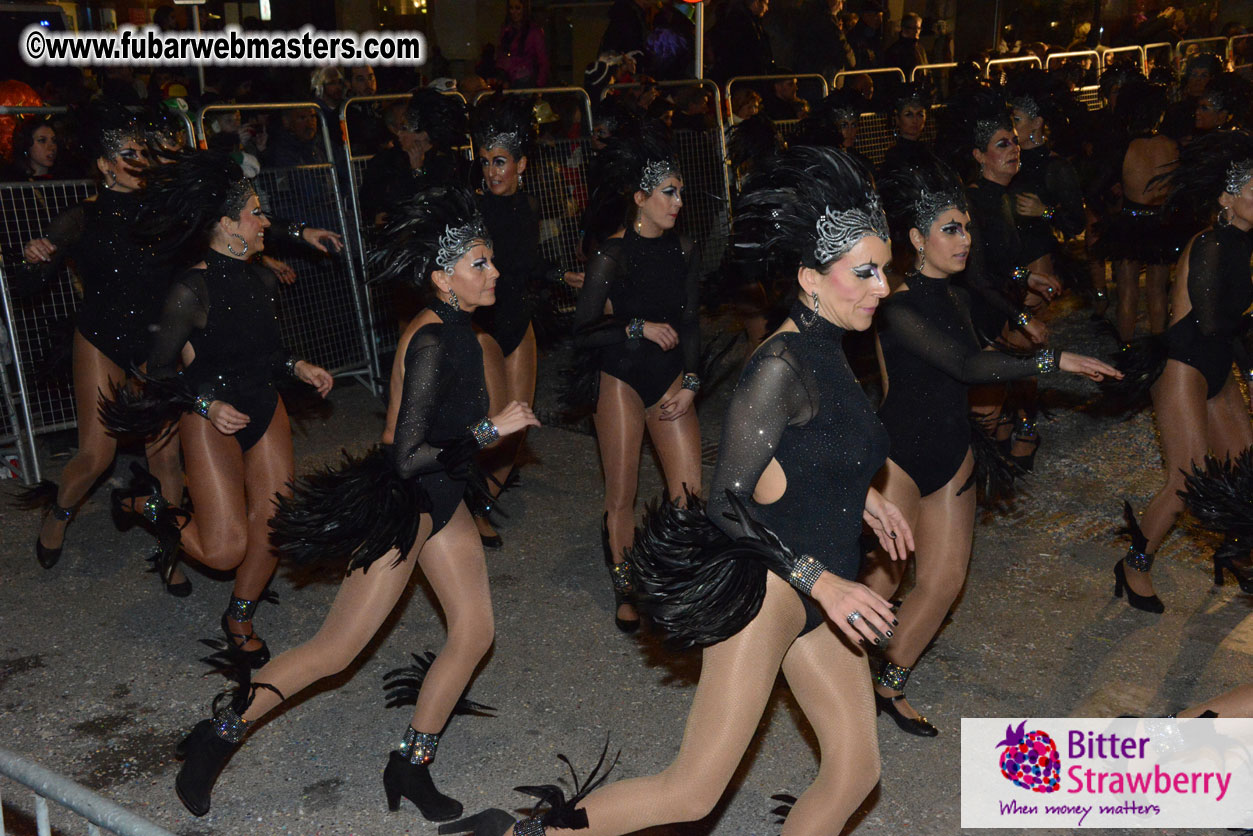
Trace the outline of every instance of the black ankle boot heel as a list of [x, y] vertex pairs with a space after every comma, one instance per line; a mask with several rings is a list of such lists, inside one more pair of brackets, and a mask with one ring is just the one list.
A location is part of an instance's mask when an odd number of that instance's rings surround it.
[[176, 754], [184, 760], [175, 782], [176, 794], [187, 810], [197, 817], [203, 816], [209, 812], [213, 787], [226, 763], [239, 747], [239, 742], [228, 741], [217, 734], [215, 720], [207, 719], [199, 722], [192, 731], [176, 748]]
[[[439, 826], [437, 833], [442, 834], [471, 834], [471, 836], [500, 836], [514, 833], [514, 827], [517, 823], [514, 817], [503, 810], [493, 808], [482, 811], [464, 819]], [[545, 832], [541, 824], [537, 833]]]
[[[43, 509], [45, 518], [49, 516], [68, 524], [74, 513], [74, 509], [60, 506], [56, 502], [59, 490], [57, 483], [45, 479], [33, 486], [19, 491], [14, 498], [15, 505], [25, 510]], [[45, 546], [37, 535], [35, 546], [37, 560], [44, 569], [52, 569], [61, 557], [63, 547], [52, 548]]]
[[1214, 582], [1216, 586], [1224, 586], [1224, 569], [1234, 576], [1242, 592], [1253, 595], [1253, 569], [1239, 566], [1231, 556], [1216, 553], [1213, 557], [1214, 575]]
[[384, 772], [383, 780], [389, 811], [398, 811], [402, 796], [414, 804], [425, 819], [435, 822], [445, 822], [458, 818], [463, 812], [463, 804], [443, 794], [435, 786], [429, 772], [429, 764], [414, 764], [398, 751], [392, 751]]

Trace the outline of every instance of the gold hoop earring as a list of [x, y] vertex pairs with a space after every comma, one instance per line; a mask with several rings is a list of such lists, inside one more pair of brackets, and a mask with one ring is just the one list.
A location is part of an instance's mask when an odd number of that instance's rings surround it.
[[227, 242], [226, 247], [229, 253], [234, 256], [241, 258], [246, 255], [249, 249], [247, 241], [245, 240], [243, 236], [236, 233], [230, 233], [230, 238], [238, 239], [241, 243], [243, 248], [241, 252], [236, 252], [231, 246], [230, 241]]

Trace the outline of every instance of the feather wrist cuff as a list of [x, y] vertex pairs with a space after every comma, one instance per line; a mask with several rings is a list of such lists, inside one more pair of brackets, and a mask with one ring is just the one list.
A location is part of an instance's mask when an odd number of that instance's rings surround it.
[[498, 429], [489, 418], [485, 417], [478, 422], [470, 426], [470, 430], [477, 444], [480, 449], [487, 447], [499, 439], [500, 435]]
[[813, 587], [826, 569], [819, 561], [809, 555], [801, 555], [794, 563], [787, 581], [795, 588], [806, 595], [811, 596]]

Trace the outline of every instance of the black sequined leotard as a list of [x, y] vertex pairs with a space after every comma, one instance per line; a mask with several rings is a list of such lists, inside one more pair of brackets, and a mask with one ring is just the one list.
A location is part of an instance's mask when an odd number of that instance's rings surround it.
[[[724, 514], [732, 509], [725, 493], [731, 491], [797, 555], [810, 554], [842, 578], [855, 579], [860, 566], [859, 540], [866, 497], [872, 478], [886, 460], [890, 440], [853, 374], [842, 347], [844, 330], [821, 318], [807, 326], [811, 314], [800, 302], [794, 302], [789, 315], [800, 331], [775, 334], [757, 349], [743, 372], [726, 415], [707, 513], [709, 520], [734, 538], [738, 533]], [[786, 490], [778, 501], [760, 505], [751, 498], [771, 459], [778, 462], [786, 478]], [[807, 613], [806, 632], [821, 623], [823, 616], [815, 603], [805, 598]]]
[[497, 196], [489, 193], [478, 196], [477, 202], [492, 243], [493, 262], [500, 274], [496, 286], [496, 301], [494, 305], [476, 309], [473, 321], [496, 340], [505, 356], [512, 354], [524, 339], [534, 311], [531, 282], [541, 279], [550, 266], [540, 256], [538, 203], [534, 197], [521, 191], [507, 196]]
[[446, 448], [468, 438], [468, 428], [486, 415], [488, 406], [481, 348], [471, 326], [471, 315], [437, 300], [430, 307], [443, 321], [425, 325], [412, 336], [405, 353], [403, 392], [389, 455], [397, 474], [403, 478], [417, 478], [430, 501], [434, 535], [445, 526], [462, 500], [466, 480], [450, 475], [437, 457]]
[[1201, 233], [1192, 242], [1188, 260], [1187, 290], [1192, 307], [1190, 311], [1166, 330], [1167, 356], [1197, 369], [1205, 378], [1208, 398], [1214, 398], [1220, 393], [1229, 377], [1235, 355], [1235, 341], [1248, 324], [1246, 315], [1253, 304], [1253, 278], [1250, 274], [1250, 259], [1253, 255], [1253, 237], [1235, 227], [1213, 227]]
[[877, 329], [887, 374], [887, 394], [878, 414], [891, 438], [890, 458], [913, 479], [923, 497], [945, 486], [958, 472], [970, 446], [971, 431], [967, 393], [968, 385], [1024, 378], [1038, 373], [1034, 359], [981, 350], [966, 304], [946, 280], [912, 273], [906, 279], [908, 290], [894, 292], [880, 307]]
[[[629, 228], [623, 237], [607, 239], [589, 264], [575, 314], [574, 335], [578, 349], [599, 351], [598, 369], [629, 384], [639, 395], [646, 408], [657, 404], [677, 377], [685, 372], [697, 373], [700, 357], [698, 264], [690, 244], [671, 230], [656, 238], [643, 238]], [[678, 348], [667, 351], [647, 338], [628, 339], [626, 328], [631, 320], [636, 318], [651, 322], [663, 322], [672, 326], [679, 336]], [[612, 306], [612, 314], [605, 314], [606, 301]]]
[[10, 276], [10, 289], [19, 296], [36, 291], [59, 272], [66, 260], [71, 260], [82, 283], [83, 297], [76, 316], [77, 329], [89, 343], [125, 371], [147, 359], [151, 326], [157, 319], [174, 270], [170, 258], [159, 253], [153, 242], [140, 241], [135, 235], [135, 222], [140, 209], [140, 194], [102, 190], [96, 200], [82, 203], [63, 211], [49, 226], [46, 237], [58, 248], [50, 263], [23, 265]]
[[1058, 250], [1054, 229], [1069, 237], [1074, 237], [1085, 230], [1086, 220], [1082, 188], [1074, 166], [1065, 158], [1053, 153], [1049, 145], [1044, 145], [1021, 151], [1020, 169], [1010, 185], [1010, 192], [1015, 196], [1023, 194], [1034, 194], [1054, 212], [1051, 219], [1013, 214], [1023, 246], [1020, 258], [1026, 264]]
[[273, 272], [254, 263], [209, 251], [204, 260], [205, 267], [186, 270], [170, 287], [148, 358], [148, 373], [157, 378], [175, 375], [184, 345], [190, 344], [195, 357], [184, 369], [183, 376], [198, 395], [224, 401], [250, 417], [250, 422], [234, 436], [245, 451], [262, 438], [272, 419], [279, 399], [274, 384], [276, 377], [287, 372], [286, 365], [292, 354], [281, 344], [275, 299], [277, 280]]

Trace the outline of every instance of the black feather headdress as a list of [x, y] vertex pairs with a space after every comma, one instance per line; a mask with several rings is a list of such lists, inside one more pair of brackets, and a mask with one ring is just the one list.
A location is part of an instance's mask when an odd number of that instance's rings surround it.
[[756, 170], [748, 179], [734, 219], [734, 240], [737, 257], [751, 264], [764, 264], [772, 275], [794, 274], [800, 266], [823, 269], [841, 257], [866, 235], [874, 235], [887, 242], [890, 234], [868, 167], [856, 157], [838, 149], [796, 146], [782, 153], [770, 166]]
[[464, 145], [466, 133], [466, 108], [463, 98], [453, 95], [446, 95], [428, 88], [414, 90], [406, 111], [404, 124], [405, 129], [416, 133], [425, 132], [436, 148], [446, 148]]
[[1209, 218], [1218, 208], [1218, 199], [1223, 193], [1231, 192], [1233, 186], [1242, 188], [1253, 170], [1253, 135], [1242, 131], [1220, 130], [1196, 138], [1181, 149], [1178, 164], [1170, 171], [1155, 178], [1151, 183], [1165, 182], [1169, 189], [1166, 205], [1167, 213], [1180, 213], [1186, 217]]
[[124, 145], [130, 140], [143, 144], [143, 133], [134, 115], [120, 105], [108, 99], [94, 99], [81, 111], [80, 118], [84, 149], [92, 161], [101, 158], [112, 160], [119, 155]]
[[251, 182], [247, 180], [240, 165], [221, 151], [188, 151], [180, 154], [174, 163], [151, 167], [146, 174], [145, 198], [138, 228], [140, 236], [156, 240], [162, 248], [176, 251], [185, 247], [198, 253], [206, 249], [211, 231], [222, 217], [238, 218], [248, 199], [256, 194]]
[[629, 224], [634, 207], [632, 196], [638, 191], [652, 192], [669, 174], [680, 175], [673, 149], [665, 135], [664, 127], [658, 121], [634, 125], [628, 131], [619, 126], [619, 132], [609, 138], [593, 160], [588, 178], [592, 188], [582, 225], [586, 239], [595, 242], [603, 241], [618, 229]]
[[848, 88], [841, 88], [832, 92], [818, 103], [800, 123], [796, 134], [790, 141], [790, 146], [805, 145], [838, 148], [844, 147], [844, 133], [842, 125], [850, 120], [857, 120], [860, 114], [869, 108], [866, 100], [856, 92]]
[[985, 151], [993, 136], [1000, 130], [1014, 132], [1010, 109], [1000, 88], [989, 88], [969, 91], [951, 99], [940, 120], [935, 148], [947, 150], [952, 156], [945, 161], [966, 178], [973, 176], [975, 163], [972, 154], [973, 150]]
[[532, 155], [537, 128], [534, 117], [532, 96], [497, 94], [483, 99], [476, 104], [470, 116], [470, 133], [477, 152], [482, 153], [494, 148], [505, 148], [516, 160]]
[[952, 206], [967, 212], [965, 189], [960, 178], [951, 168], [938, 160], [908, 166], [897, 166], [884, 173], [878, 185], [894, 240], [899, 248], [909, 244], [909, 230], [918, 229], [925, 237], [941, 213]]
[[435, 270], [449, 268], [476, 243], [490, 244], [484, 224], [472, 194], [466, 188], [441, 186], [425, 190], [390, 213], [388, 225], [376, 236], [368, 256], [371, 281], [401, 280], [422, 288]]
[[919, 80], [901, 86], [892, 100], [892, 107], [893, 113], [898, 113], [908, 106], [914, 107], [929, 108], [933, 102], [934, 97], [931, 85], [927, 80]]
[[1151, 83], [1141, 77], [1134, 77], [1120, 88], [1114, 113], [1130, 137], [1146, 134], [1156, 129], [1165, 113], [1168, 104], [1167, 91], [1163, 86]]
[[784, 140], [772, 120], [763, 114], [757, 114], [733, 126], [727, 134], [727, 148], [729, 161], [734, 172], [741, 174], [760, 164], [785, 148]]

